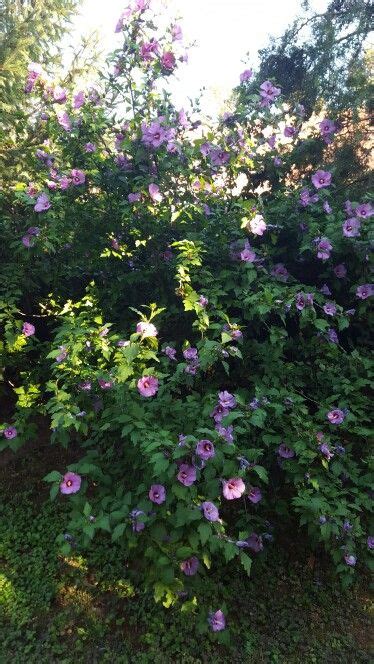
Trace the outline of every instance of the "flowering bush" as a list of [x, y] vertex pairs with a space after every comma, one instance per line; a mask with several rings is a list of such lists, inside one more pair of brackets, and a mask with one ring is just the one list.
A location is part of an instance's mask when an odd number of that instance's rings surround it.
[[[353, 579], [354, 568], [367, 565], [374, 540], [368, 522], [370, 502], [367, 440], [369, 436], [371, 371], [367, 318], [373, 286], [369, 284], [369, 223], [373, 212], [368, 195], [351, 202], [334, 177], [334, 163], [326, 161], [291, 175], [294, 154], [305, 143], [319, 147], [334, 140], [338, 124], [330, 117], [305, 131], [302, 108], [288, 108], [275, 82], [265, 81], [255, 90], [250, 69], [242, 73], [236, 94], [238, 113], [226, 114], [215, 128], [205, 126], [194, 111], [176, 110], [163, 86], [185, 56], [180, 26], [173, 25], [160, 35], [145, 0], [137, 0], [122, 15], [116, 27], [125, 41], [113, 54], [110, 73], [102, 77], [97, 89], [71, 90], [47, 80], [40, 65], [30, 65], [24, 93], [41, 97], [45, 108], [32, 119], [39, 127], [41, 140], [32, 169], [4, 195], [5, 222], [2, 231], [4, 289], [1, 304], [5, 375], [16, 396], [14, 415], [2, 423], [2, 447], [16, 448], [36, 434], [35, 413], [50, 417], [53, 441], [66, 446], [72, 441], [81, 448], [81, 460], [47, 475], [52, 497], [72, 502], [70, 533], [61, 536], [61, 549], [66, 554], [74, 547], [86, 546], [98, 536], [127, 540], [127, 567], [155, 589], [155, 598], [168, 606], [182, 598], [184, 610], [199, 611], [196, 600], [203, 596], [203, 579], [212, 565], [238, 561], [249, 575], [253, 559], [277, 544], [278, 533], [296, 516], [312, 548], [322, 542], [346, 585]], [[201, 609], [200, 629], [224, 630], [231, 611], [218, 603]], [[267, 173], [277, 184], [259, 191], [255, 186], [256, 173]]]

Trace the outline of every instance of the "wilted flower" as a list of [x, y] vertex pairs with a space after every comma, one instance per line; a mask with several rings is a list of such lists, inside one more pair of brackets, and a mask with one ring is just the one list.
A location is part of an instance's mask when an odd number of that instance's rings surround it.
[[255, 533], [252, 533], [247, 539], [246, 541], [249, 548], [256, 553], [257, 553], [263, 550], [263, 545], [261, 536]]
[[374, 536], [368, 536], [367, 541], [367, 545], [369, 549], [373, 549], [374, 547]]
[[166, 499], [166, 491], [164, 486], [159, 484], [155, 484], [150, 487], [149, 494], [148, 494], [151, 501], [157, 504], [162, 504]]
[[332, 209], [328, 202], [329, 201], [324, 201], [323, 206], [323, 208], [327, 215], [332, 213]]
[[96, 151], [96, 146], [94, 143], [90, 142], [89, 142], [85, 144], [84, 148], [86, 153], [92, 153]]
[[212, 503], [208, 501], [206, 501], [201, 504], [201, 508], [203, 512], [205, 518], [209, 521], [210, 521], [214, 522], [219, 520], [219, 513], [217, 507]]
[[195, 575], [198, 569], [199, 565], [199, 561], [197, 557], [193, 556], [185, 560], [180, 563], [180, 568], [186, 576], [190, 576]]
[[215, 456], [215, 451], [214, 446], [212, 442], [206, 439], [203, 439], [198, 441], [196, 448], [196, 453], [201, 459], [206, 460], [207, 460]]
[[129, 203], [133, 203], [138, 202], [141, 200], [141, 194], [136, 192], [134, 193], [132, 193], [128, 194], [128, 199]]
[[280, 167], [282, 164], [282, 159], [280, 157], [276, 156], [273, 160], [273, 163], [275, 167]]
[[236, 499], [241, 497], [245, 490], [245, 485], [241, 477], [235, 477], [223, 482], [223, 495], [227, 500], [231, 500]]
[[66, 101], [67, 97], [67, 93], [66, 89], [65, 89], [60, 86], [56, 86], [53, 91], [53, 101], [59, 103], [63, 103]]
[[281, 443], [278, 448], [278, 453], [280, 457], [287, 459], [293, 458], [295, 455], [295, 451], [284, 443]]
[[67, 495], [69, 494], [73, 494], [78, 492], [81, 486], [81, 476], [73, 472], [67, 472], [63, 477], [60, 486], [60, 492]]
[[138, 380], [137, 385], [138, 390], [141, 395], [145, 397], [149, 397], [153, 396], [157, 393], [159, 385], [158, 379], [153, 376], [144, 376]]
[[65, 346], [59, 346], [59, 348], [60, 352], [56, 358], [56, 362], [59, 363], [63, 362], [66, 358], [68, 356], [68, 352]]
[[330, 289], [329, 288], [327, 284], [325, 284], [320, 288], [320, 292], [325, 295], [328, 296], [330, 296], [332, 294]]
[[221, 631], [225, 629], [226, 623], [225, 617], [222, 611], [218, 609], [215, 613], [211, 613], [209, 616], [208, 621], [211, 627], [212, 631], [217, 632], [217, 631]]
[[191, 486], [196, 480], [196, 468], [184, 463], [180, 465], [178, 474], [177, 475], [177, 479], [185, 486]]
[[208, 298], [207, 298], [203, 295], [201, 295], [198, 302], [204, 308], [206, 307], [209, 302]]
[[276, 279], [280, 281], [285, 282], [288, 280], [289, 274], [285, 266], [281, 263], [276, 263], [271, 271], [271, 275], [275, 277]]
[[171, 28], [171, 33], [173, 41], [178, 41], [182, 40], [183, 36], [182, 30], [180, 26], [178, 24], [174, 24]]
[[176, 349], [172, 347], [168, 346], [166, 346], [163, 350], [163, 351], [168, 358], [173, 361], [176, 361]]
[[232, 444], [234, 440], [233, 431], [233, 426], [231, 425], [225, 427], [220, 424], [220, 422], [216, 422], [215, 428], [219, 435], [225, 439], [227, 443]]
[[337, 278], [342, 279], [340, 278], [345, 278], [347, 274], [347, 270], [344, 264], [340, 264], [334, 267], [334, 272]]
[[328, 328], [327, 332], [328, 338], [328, 340], [332, 343], [338, 344], [339, 342], [338, 336], [336, 330], [333, 328]]
[[319, 448], [322, 454], [324, 455], [327, 460], [330, 460], [334, 455], [331, 451], [327, 443], [322, 443]]

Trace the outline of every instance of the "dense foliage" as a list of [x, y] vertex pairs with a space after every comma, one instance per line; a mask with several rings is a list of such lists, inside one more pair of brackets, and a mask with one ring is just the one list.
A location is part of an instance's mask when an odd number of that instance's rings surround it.
[[[67, 468], [53, 469], [44, 479], [51, 484], [51, 499], [70, 500], [71, 521], [59, 540], [63, 554], [86, 547], [103, 531], [109, 540], [125, 542], [127, 573], [143, 580], [166, 607], [182, 598], [184, 611], [197, 612], [199, 629], [223, 632], [231, 607], [216, 602], [203, 606], [205, 576], [221, 561], [250, 573], [253, 558], [264, 556], [296, 516], [311, 548], [323, 542], [346, 586], [370, 561], [373, 539], [368, 520], [371, 500], [369, 458], [371, 366], [367, 309], [373, 292], [369, 269], [371, 203], [367, 194], [355, 201], [337, 179], [330, 145], [339, 135], [339, 118], [331, 116], [311, 126], [303, 122], [303, 106], [284, 103], [281, 88], [269, 80], [252, 90], [250, 69], [241, 74], [236, 113], [225, 115], [216, 127], [205, 126], [193, 110], [175, 110], [163, 83], [186, 57], [178, 24], [160, 33], [145, 0], [137, 0], [121, 17], [115, 31], [123, 33], [123, 46], [113, 54], [109, 72], [94, 89], [79, 90], [48, 80], [40, 63], [29, 64], [25, 92], [37, 109], [30, 119], [41, 136], [49, 136], [37, 149], [30, 180], [16, 182], [4, 198], [4, 221], [1, 228], [1, 314], [4, 379], [16, 398], [13, 412], [3, 424], [1, 448], [16, 449], [37, 434], [35, 414], [49, 417], [53, 443], [80, 445], [81, 458]], [[311, 164], [295, 169], [294, 156], [304, 150], [314, 155]], [[268, 174], [269, 186], [257, 189], [257, 175]]]

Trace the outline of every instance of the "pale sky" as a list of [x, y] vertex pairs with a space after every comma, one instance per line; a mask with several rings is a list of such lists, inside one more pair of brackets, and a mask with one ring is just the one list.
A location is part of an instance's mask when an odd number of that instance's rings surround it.
[[[197, 42], [196, 46], [189, 50], [189, 63], [181, 66], [177, 75], [178, 80], [172, 83], [174, 99], [177, 106], [186, 105], [189, 96], [195, 97], [204, 85], [207, 89], [203, 96], [202, 108], [208, 112], [216, 112], [221, 101], [229, 95], [230, 91], [239, 81], [239, 76], [245, 65], [256, 66], [258, 49], [266, 45], [270, 35], [280, 36], [288, 25], [300, 10], [301, 0], [151, 0], [156, 10], [161, 8], [164, 16], [179, 16], [185, 43]], [[120, 46], [122, 36], [114, 33], [114, 28], [120, 14], [129, 3], [124, 0], [83, 0], [80, 16], [74, 20], [74, 31], [70, 39], [71, 44], [94, 29], [99, 32], [100, 42], [107, 53]], [[315, 11], [322, 11], [327, 5], [327, 0], [311, 0], [311, 5]], [[249, 50], [249, 58], [244, 57]]]

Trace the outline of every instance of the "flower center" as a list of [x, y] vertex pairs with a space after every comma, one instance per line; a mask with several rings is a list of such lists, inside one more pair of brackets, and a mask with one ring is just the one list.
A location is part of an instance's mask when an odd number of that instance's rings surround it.
[[72, 480], [67, 480], [66, 482], [66, 486], [69, 487], [73, 486], [72, 485]]

